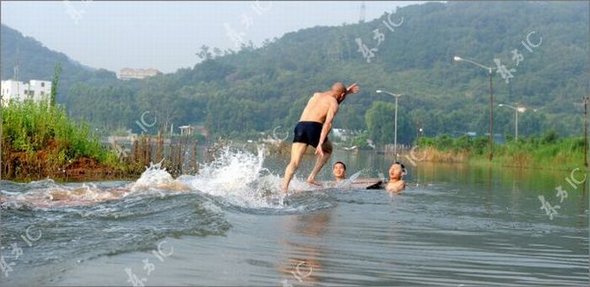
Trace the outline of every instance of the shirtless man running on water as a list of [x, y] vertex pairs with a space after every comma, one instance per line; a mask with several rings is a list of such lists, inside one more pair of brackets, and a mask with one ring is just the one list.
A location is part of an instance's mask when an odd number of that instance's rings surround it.
[[330, 157], [332, 150], [332, 145], [327, 136], [331, 129], [334, 117], [338, 111], [339, 105], [346, 97], [347, 93], [356, 93], [360, 90], [356, 83], [347, 88], [342, 83], [338, 82], [332, 85], [329, 91], [314, 94], [303, 111], [299, 121], [294, 130], [294, 138], [292, 146], [290, 162], [286, 168], [282, 186], [282, 190], [287, 194], [289, 184], [298, 168], [303, 155], [309, 145], [313, 146], [316, 150], [317, 159], [314, 167], [307, 180], [308, 183], [319, 185], [315, 180], [316, 176]]

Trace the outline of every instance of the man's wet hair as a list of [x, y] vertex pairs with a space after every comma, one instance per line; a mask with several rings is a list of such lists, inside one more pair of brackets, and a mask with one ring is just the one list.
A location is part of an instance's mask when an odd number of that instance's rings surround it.
[[346, 166], [342, 161], [338, 161], [336, 162], [335, 162], [333, 166], [335, 166], [337, 164], [341, 164], [346, 172]]

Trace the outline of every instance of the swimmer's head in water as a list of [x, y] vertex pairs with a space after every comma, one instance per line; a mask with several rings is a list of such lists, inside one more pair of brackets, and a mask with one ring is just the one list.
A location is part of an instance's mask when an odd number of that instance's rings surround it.
[[389, 178], [392, 179], [401, 179], [406, 173], [405, 166], [401, 163], [396, 161], [390, 166], [389, 173]]
[[339, 161], [337, 161], [333, 166], [333, 173], [334, 177], [338, 180], [345, 179], [346, 177], [346, 166], [343, 162]]

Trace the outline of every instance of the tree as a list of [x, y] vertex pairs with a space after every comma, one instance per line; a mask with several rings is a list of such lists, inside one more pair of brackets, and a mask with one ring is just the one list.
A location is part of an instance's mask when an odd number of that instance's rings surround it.
[[203, 45], [202, 47], [201, 45], [200, 51], [195, 54], [202, 60], [208, 60], [213, 58], [211, 53], [209, 51], [209, 47], [205, 45]]
[[55, 66], [54, 71], [54, 73], [52, 81], [51, 92], [50, 99], [50, 103], [51, 107], [56, 105], [57, 93], [59, 83], [62, 70], [61, 64], [59, 63]]
[[394, 104], [379, 101], [375, 101], [365, 114], [365, 121], [369, 134], [369, 138], [373, 140], [377, 144], [381, 144], [392, 143], [394, 139], [394, 116], [395, 108]]

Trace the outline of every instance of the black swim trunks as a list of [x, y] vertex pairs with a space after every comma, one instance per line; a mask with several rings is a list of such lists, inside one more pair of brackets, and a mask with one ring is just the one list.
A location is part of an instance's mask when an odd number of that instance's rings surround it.
[[312, 146], [316, 148], [319, 142], [321, 135], [323, 124], [318, 122], [304, 121], [300, 121], [296, 126], [294, 130], [294, 137], [293, 142], [305, 143]]

